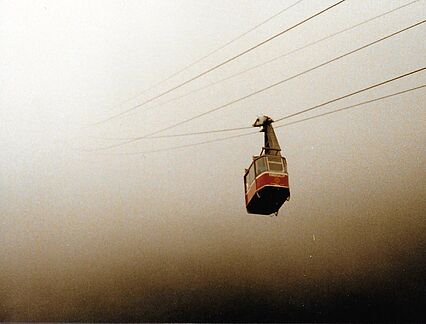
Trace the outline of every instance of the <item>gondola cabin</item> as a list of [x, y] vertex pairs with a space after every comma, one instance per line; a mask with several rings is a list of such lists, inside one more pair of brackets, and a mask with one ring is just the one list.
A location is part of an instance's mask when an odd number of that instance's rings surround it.
[[261, 131], [265, 133], [265, 144], [259, 156], [254, 156], [251, 164], [244, 174], [245, 199], [246, 207], [248, 213], [266, 215], [277, 214], [279, 209], [290, 196], [288, 176], [286, 159], [281, 156], [281, 150], [271, 124], [273, 122], [270, 117], [264, 116], [256, 120], [254, 127], [262, 127]]

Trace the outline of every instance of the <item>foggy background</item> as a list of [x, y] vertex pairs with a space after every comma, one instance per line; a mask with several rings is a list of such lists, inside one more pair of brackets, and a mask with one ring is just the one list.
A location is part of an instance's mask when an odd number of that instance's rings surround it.
[[[246, 214], [242, 175], [263, 144], [262, 133], [204, 145], [154, 153], [148, 152], [217, 138], [235, 133], [159, 139], [147, 139], [107, 150], [97, 150], [121, 141], [114, 139], [141, 136], [193, 116], [240, 97], [425, 19], [426, 3], [422, 0], [294, 54], [161, 107], [157, 105], [166, 101], [402, 5], [410, 1], [349, 0], [250, 53], [181, 88], [125, 116], [94, 126], [88, 126], [132, 107], [233, 56], [338, 1], [304, 1], [177, 76], [147, 92], [141, 92], [297, 1], [179, 1], [0, 1], [0, 321], [242, 321], [420, 321], [425, 318], [425, 231], [426, 93], [423, 89], [276, 130], [289, 170], [291, 200], [282, 207], [277, 218]], [[422, 25], [226, 108], [164, 133], [168, 134], [248, 126], [261, 114], [278, 118], [387, 79], [426, 66], [426, 25]], [[323, 112], [424, 84], [426, 75], [422, 72], [327, 106], [315, 113]]]

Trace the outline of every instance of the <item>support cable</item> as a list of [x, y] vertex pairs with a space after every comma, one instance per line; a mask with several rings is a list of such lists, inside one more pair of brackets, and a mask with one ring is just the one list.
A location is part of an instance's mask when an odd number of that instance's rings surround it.
[[[327, 105], [341, 100], [372, 89], [383, 85], [420, 72], [426, 70], [426, 65], [425, 67], [415, 70], [381, 82], [363, 88], [349, 93], [344, 95], [313, 106], [308, 108], [286, 116], [284, 116], [274, 120], [274, 124], [284, 120], [319, 108]], [[251, 126], [247, 126], [245, 127], [227, 128], [211, 130], [195, 132], [191, 132], [176, 134], [164, 135], [160, 135], [144, 138], [147, 139], [153, 139], [168, 138], [183, 137], [197, 135], [201, 135], [234, 131], [238, 130], [251, 129]], [[115, 140], [130, 140], [139, 139], [139, 137], [128, 137]], [[387, 96], [379, 98], [382, 99], [387, 98]], [[399, 92], [396, 94], [400, 94]]]
[[415, 0], [408, 3], [385, 12], [344, 29], [302, 46], [290, 51], [258, 64], [251, 67], [243, 70], [224, 78], [218, 80], [201, 87], [194, 89], [183, 94], [169, 99], [156, 105], [140, 110], [145, 112], [165, 105], [176, 101], [221, 83], [239, 76], [263, 66], [296, 53], [300, 51], [305, 49], [341, 34], [345, 33], [356, 28], [375, 20], [385, 16], [396, 11], [420, 1], [421, 0]]
[[[311, 111], [337, 101], [359, 93], [363, 91], [366, 91], [371, 89], [416, 73], [426, 70], [426, 66], [416, 70], [382, 82], [331, 100], [287, 116], [278, 119], [273, 123], [278, 123], [281, 121], [300, 114], [303, 112]], [[284, 124], [275, 126], [275, 128], [278, 128], [295, 124], [305, 121], [328, 115], [353, 108], [359, 106], [388, 98], [426, 87], [426, 84], [394, 93], [369, 100], [360, 103], [347, 106], [330, 112], [326, 112], [322, 114], [305, 118]], [[181, 148], [200, 145], [228, 139], [236, 138], [252, 134], [258, 133], [258, 131], [245, 133], [217, 139], [209, 140], [197, 143], [186, 144], [181, 146], [177, 146], [177, 148]], [[173, 137], [204, 134], [216, 132], [216, 133], [242, 129], [250, 129], [253, 127], [239, 127], [241, 128], [226, 129], [193, 133], [178, 134], [169, 136], [165, 135], [162, 137]], [[160, 152], [166, 150], [171, 150], [175, 148], [169, 148], [152, 151], [153, 152]], [[131, 154], [142, 154], [145, 152], [137, 152], [135, 153], [128, 153]], [[97, 150], [84, 150], [87, 152], [99, 151]]]
[[[147, 134], [143, 136], [133, 138], [127, 141], [101, 148], [100, 150], [108, 149], [125, 145], [147, 138], [153, 138], [153, 136], [189, 122], [209, 114], [227, 107], [270, 89], [302, 75], [317, 69], [340, 59], [366, 48], [376, 44], [401, 33], [422, 24], [426, 22], [426, 19], [386, 36], [343, 54], [309, 69], [277, 82], [244, 96], [224, 104], [192, 117], [153, 132]], [[422, 68], [394, 78], [395, 79], [400, 78], [424, 70], [426, 67]], [[279, 119], [281, 120], [292, 117], [294, 114]], [[307, 111], [312, 110], [317, 108], [312, 107], [305, 110]], [[386, 83], [392, 81], [383, 81]], [[295, 113], [300, 114], [301, 112]]]
[[[394, 93], [384, 96], [354, 104], [328, 112], [298, 120], [284, 124], [276, 126], [274, 127], [277, 128], [286, 127], [292, 125], [302, 123], [306, 121], [311, 120], [351, 109], [365, 105], [370, 103], [375, 102], [389, 98], [413, 91], [426, 87], [426, 84]], [[115, 155], [142, 155], [163, 152], [171, 151], [180, 149], [208, 144], [218, 142], [220, 142], [232, 139], [251, 135], [258, 134], [258, 131], [253, 131], [225, 137], [200, 142], [187, 144], [168, 148], [153, 150], [136, 152], [124, 153], [108, 153]]]
[[92, 124], [92, 126], [100, 124], [111, 120], [128, 113], [129, 112], [145, 105], [177, 89], [182, 87], [187, 84], [203, 76], [236, 59], [244, 55], [286, 33], [301, 25], [333, 8], [346, 1], [347, 0], [341, 0], [336, 3], [322, 10], [292, 26], [274, 35], [259, 43], [228, 59], [223, 62], [216, 65], [193, 77], [175, 86], [170, 89], [159, 94], [145, 101], [138, 105], [132, 107], [126, 110], [116, 114], [106, 119], [97, 122]]
[[[242, 38], [265, 24], [284, 13], [290, 9], [294, 7], [300, 3], [305, 0], [298, 0], [298, 1], [283, 9], [254, 26], [230, 40], [199, 58], [163, 79], [154, 84], [137, 95], [131, 98], [124, 101], [123, 103], [134, 99], [149, 91], [162, 84], [168, 81], [178, 75], [194, 66], [209, 57], [223, 49]], [[415, 1], [421, 1], [417, 0]]]

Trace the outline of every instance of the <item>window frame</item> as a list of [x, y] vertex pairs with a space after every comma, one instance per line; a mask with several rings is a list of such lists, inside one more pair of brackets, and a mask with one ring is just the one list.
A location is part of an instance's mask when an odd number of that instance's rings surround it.
[[[246, 194], [251, 187], [256, 181], [257, 177], [266, 172], [275, 173], [288, 174], [287, 169], [287, 162], [284, 156], [263, 155], [258, 156], [254, 156], [252, 162], [249, 167], [246, 171], [244, 175], [245, 188]], [[266, 169], [259, 173], [258, 174], [256, 162], [261, 159], [265, 162]], [[279, 171], [275, 170], [271, 170], [270, 163], [273, 165], [281, 165], [281, 170]], [[253, 170], [253, 175], [252, 179], [250, 179], [250, 170]], [[280, 162], [274, 161], [272, 160], [276, 160], [280, 157]], [[271, 162], [269, 161], [269, 157], [271, 157]]]
[[[257, 177], [263, 173], [269, 171], [269, 168], [266, 156], [261, 156], [255, 160], [254, 161], [255, 167], [256, 167], [255, 171], [256, 177]], [[258, 171], [259, 161], [262, 161], [264, 169], [262, 171]]]

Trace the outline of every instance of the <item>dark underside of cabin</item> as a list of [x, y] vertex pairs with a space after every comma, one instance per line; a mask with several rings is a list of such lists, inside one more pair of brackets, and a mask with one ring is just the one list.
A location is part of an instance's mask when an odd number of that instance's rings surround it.
[[290, 194], [289, 188], [274, 186], [265, 186], [259, 190], [254, 195], [246, 207], [248, 213], [254, 214], [269, 215], [277, 212], [288, 198], [289, 198]]

